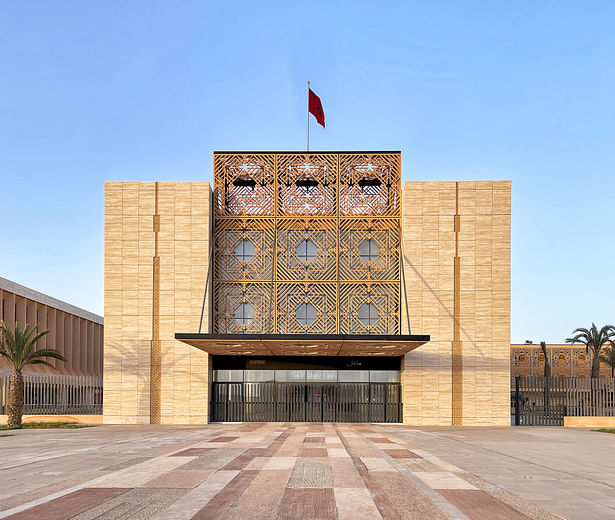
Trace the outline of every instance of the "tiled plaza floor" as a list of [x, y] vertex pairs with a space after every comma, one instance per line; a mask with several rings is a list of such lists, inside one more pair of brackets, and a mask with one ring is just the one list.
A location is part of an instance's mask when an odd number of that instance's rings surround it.
[[84, 519], [263, 519], [483, 519], [552, 519], [557, 517], [444, 461], [404, 439], [407, 429], [399, 427], [368, 425], [297, 423], [289, 424], [260, 423], [256, 424], [216, 424], [200, 427], [102, 426], [78, 430], [17, 431], [12, 438], [0, 438], [0, 518], [37, 520]]

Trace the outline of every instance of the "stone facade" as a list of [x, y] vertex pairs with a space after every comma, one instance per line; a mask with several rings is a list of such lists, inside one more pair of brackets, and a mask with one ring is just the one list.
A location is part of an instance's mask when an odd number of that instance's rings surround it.
[[[510, 181], [493, 182], [408, 182], [403, 185], [402, 216], [403, 283], [407, 296], [401, 296], [401, 334], [430, 334], [431, 342], [404, 356], [402, 376], [404, 423], [418, 425], [510, 425]], [[205, 283], [209, 272], [211, 225], [211, 189], [207, 182], [173, 183], [108, 182], [105, 186], [105, 326], [104, 423], [141, 423], [158, 422], [156, 403], [159, 394], [159, 422], [180, 424], [203, 423], [208, 421], [209, 355], [174, 339], [175, 332], [210, 332], [208, 297], [203, 311]], [[160, 382], [158, 386], [153, 355], [160, 356]]]
[[[176, 330], [198, 330], [201, 318], [204, 290], [209, 266], [211, 189], [208, 182], [107, 182], [105, 186], [105, 312], [104, 423], [150, 423], [150, 370], [152, 349], [159, 348], [161, 356], [159, 395], [160, 399], [160, 422], [177, 424], [206, 423], [208, 419], [208, 355], [174, 339]], [[209, 331], [209, 312], [207, 305], [203, 314], [202, 331]], [[155, 256], [160, 264], [159, 281], [154, 280]], [[159, 345], [153, 345], [154, 327], [158, 327]], [[158, 319], [154, 320], [154, 298], [158, 298]]]
[[[420, 425], [510, 425], [509, 383], [510, 317], [510, 201], [511, 185], [509, 181], [477, 182], [405, 182], [403, 188], [402, 221], [403, 245], [402, 249], [407, 299], [407, 308], [412, 334], [431, 334], [431, 342], [405, 355], [402, 380], [404, 397], [404, 423]], [[401, 323], [407, 331], [407, 319]]]

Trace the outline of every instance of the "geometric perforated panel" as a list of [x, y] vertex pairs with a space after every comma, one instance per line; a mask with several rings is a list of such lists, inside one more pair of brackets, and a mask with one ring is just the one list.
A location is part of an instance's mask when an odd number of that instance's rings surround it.
[[400, 242], [401, 156], [399, 152], [363, 153], [217, 153], [214, 157], [214, 331], [219, 333], [322, 334], [400, 334]]

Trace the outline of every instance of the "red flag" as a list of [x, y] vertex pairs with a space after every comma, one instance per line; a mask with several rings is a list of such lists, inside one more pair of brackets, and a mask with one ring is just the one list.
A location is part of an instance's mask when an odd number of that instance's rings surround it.
[[319, 97], [309, 88], [309, 93], [308, 108], [309, 112], [314, 116], [319, 124], [325, 129], [325, 117], [323, 108], [322, 103]]

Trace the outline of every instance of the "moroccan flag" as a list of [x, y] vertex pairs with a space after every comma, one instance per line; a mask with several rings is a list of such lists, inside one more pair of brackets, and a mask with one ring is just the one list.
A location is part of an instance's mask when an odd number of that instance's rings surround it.
[[325, 117], [323, 108], [322, 103], [319, 97], [309, 88], [309, 93], [308, 108], [309, 112], [314, 116], [319, 124], [325, 129]]

